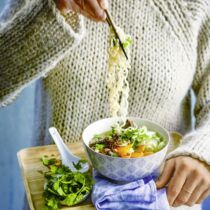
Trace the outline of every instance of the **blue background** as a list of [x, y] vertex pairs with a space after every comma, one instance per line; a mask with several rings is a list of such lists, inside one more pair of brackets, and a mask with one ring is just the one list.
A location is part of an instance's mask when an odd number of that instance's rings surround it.
[[[32, 140], [34, 116], [34, 108], [35, 86], [37, 84], [32, 84], [23, 91], [16, 101], [7, 107], [0, 109], [0, 146], [1, 150], [0, 155], [0, 210], [22, 210], [23, 205], [24, 201], [24, 190], [19, 168], [18, 165], [16, 153], [22, 148], [29, 147], [33, 145]], [[204, 202], [203, 206], [203, 210], [210, 210], [210, 198]], [[6, 0], [0, 0], [0, 11], [2, 10]]]

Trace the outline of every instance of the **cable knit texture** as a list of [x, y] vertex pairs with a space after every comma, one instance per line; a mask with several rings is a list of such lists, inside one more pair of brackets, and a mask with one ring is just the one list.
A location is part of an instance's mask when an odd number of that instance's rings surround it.
[[[116, 23], [134, 38], [131, 57], [131, 67], [128, 77], [130, 87], [129, 102], [129, 115], [145, 118], [156, 121], [170, 131], [178, 131], [184, 136], [178, 148], [168, 154], [168, 158], [183, 155], [188, 155], [200, 159], [210, 165], [210, 23], [210, 2], [206, 0], [197, 0], [193, 1], [185, 0], [112, 0], [110, 4], [110, 10]], [[81, 134], [84, 128], [93, 121], [110, 116], [108, 101], [108, 90], [106, 86], [108, 28], [106, 24], [85, 20], [86, 36], [84, 37], [85, 32], [83, 19], [71, 11], [65, 18], [57, 10], [52, 0], [28, 0], [23, 2], [21, 8], [13, 14], [11, 9], [11, 18], [6, 18], [6, 22], [0, 24], [0, 106], [4, 106], [11, 102], [23, 88], [31, 82], [44, 76], [44, 88], [51, 102], [52, 113], [48, 124], [57, 127], [66, 142], [75, 142], [81, 140]], [[191, 115], [190, 92], [192, 88], [195, 92], [197, 99], [195, 107], [196, 129], [192, 130]], [[199, 207], [181, 207], [175, 209], [199, 209]], [[78, 44], [84, 36], [82, 42]]]
[[84, 26], [83, 19], [76, 15], [75, 13], [71, 12], [66, 19], [56, 10], [54, 2], [52, 0], [46, 1], [39, 0], [35, 1], [30, 1], [28, 0], [18, 12], [10, 19], [5, 23], [1, 23], [0, 34], [0, 46], [1, 50], [0, 57], [0, 97], [2, 101], [0, 106], [4, 106], [11, 102], [22, 89], [32, 81], [44, 76], [50, 70], [73, 48], [79, 43], [84, 34]]

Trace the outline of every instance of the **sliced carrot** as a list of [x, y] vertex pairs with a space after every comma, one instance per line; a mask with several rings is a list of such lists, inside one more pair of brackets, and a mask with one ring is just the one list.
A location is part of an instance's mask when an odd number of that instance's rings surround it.
[[126, 154], [130, 152], [129, 151], [132, 147], [132, 145], [130, 144], [126, 146], [121, 146], [116, 148], [116, 152], [121, 156], [123, 156], [128, 155]]
[[135, 151], [138, 152], [144, 152], [145, 150], [145, 145], [139, 145], [136, 149]]
[[131, 158], [136, 158], [145, 156], [144, 155], [144, 153], [142, 152], [135, 152], [131, 153]]
[[155, 153], [152, 152], [144, 152], [144, 156], [147, 156]]

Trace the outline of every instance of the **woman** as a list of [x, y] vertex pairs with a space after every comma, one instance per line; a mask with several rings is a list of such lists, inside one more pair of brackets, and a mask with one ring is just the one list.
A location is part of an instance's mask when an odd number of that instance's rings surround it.
[[[197, 0], [193, 1], [181, 0], [144, 0], [140, 1], [114, 0], [110, 2], [109, 9], [117, 23], [127, 33], [131, 35], [134, 41], [131, 58], [131, 67], [128, 78], [130, 86], [129, 103], [129, 116], [139, 116], [158, 122], [170, 131], [177, 131], [183, 134], [182, 142], [175, 150], [168, 154], [166, 164], [161, 177], [157, 184], [159, 188], [167, 186], [167, 194], [170, 205], [180, 210], [191, 209], [199, 210], [200, 205], [194, 205], [200, 203], [210, 194], [210, 173], [208, 169], [210, 162], [210, 57], [210, 4], [208, 0]], [[96, 22], [104, 21], [106, 17], [104, 10], [107, 6], [107, 2], [103, 0], [60, 0], [56, 2], [59, 9], [68, 13], [64, 15], [60, 14], [52, 0], [16, 0], [15, 4], [7, 9], [1, 17], [2, 21], [0, 32], [0, 92], [1, 106], [5, 106], [13, 101], [23, 88], [33, 81], [43, 77], [43, 89], [39, 92], [37, 100], [37, 121], [41, 123], [39, 133], [35, 138], [48, 140], [46, 129], [51, 125], [57, 127], [66, 141], [73, 142], [80, 140], [82, 130], [92, 121], [109, 116], [108, 93], [105, 82], [107, 67], [107, 43], [108, 29], [106, 24]], [[197, 99], [195, 108], [196, 122], [196, 129], [192, 131], [191, 122], [189, 92], [192, 88], [195, 92]], [[79, 14], [80, 13], [92, 20], [84, 19]]]

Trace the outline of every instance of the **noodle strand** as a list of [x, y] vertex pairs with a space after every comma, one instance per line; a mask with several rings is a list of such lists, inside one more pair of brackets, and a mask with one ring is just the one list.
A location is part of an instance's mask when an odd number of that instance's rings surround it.
[[[120, 48], [118, 40], [116, 38], [114, 33], [112, 29], [110, 29], [109, 47], [108, 52], [109, 57], [108, 64], [108, 73], [107, 84], [109, 91], [109, 100], [110, 110], [112, 117], [117, 117], [117, 116], [121, 117], [125, 119], [128, 113], [128, 108], [129, 102], [128, 104], [129, 90], [129, 84], [127, 80], [128, 72], [130, 65], [130, 59], [127, 60], [121, 48]], [[129, 57], [129, 47], [131, 43], [131, 38], [123, 32], [123, 30], [118, 27], [117, 28], [118, 34], [119, 34], [128, 55]]]

